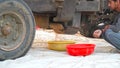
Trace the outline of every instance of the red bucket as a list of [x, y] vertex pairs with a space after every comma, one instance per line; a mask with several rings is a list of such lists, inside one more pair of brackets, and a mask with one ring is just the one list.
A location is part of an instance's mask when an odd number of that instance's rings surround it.
[[69, 44], [68, 46], [67, 44], [67, 48], [66, 46], [68, 54], [74, 56], [86, 56], [92, 54], [94, 52], [95, 44]]

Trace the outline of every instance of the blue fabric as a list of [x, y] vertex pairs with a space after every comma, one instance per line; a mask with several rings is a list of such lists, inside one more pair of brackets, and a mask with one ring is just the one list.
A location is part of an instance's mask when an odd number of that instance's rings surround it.
[[111, 26], [110, 24], [110, 29], [111, 29], [115, 32], [116, 32], [120, 31], [120, 13], [119, 13], [114, 20], [112, 24]]
[[108, 42], [114, 46], [119, 50], [120, 50], [120, 32], [117, 32], [117, 33], [113, 31], [110, 29], [109, 29], [105, 31], [103, 35], [103, 38]]

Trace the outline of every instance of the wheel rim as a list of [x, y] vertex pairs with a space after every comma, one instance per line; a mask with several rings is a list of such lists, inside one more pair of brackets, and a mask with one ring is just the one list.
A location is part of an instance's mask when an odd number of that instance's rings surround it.
[[26, 31], [24, 19], [22, 19], [22, 18], [19, 14], [12, 12], [7, 12], [0, 15], [0, 49], [7, 51], [15, 50], [17, 48], [21, 45], [23, 40], [24, 40]]

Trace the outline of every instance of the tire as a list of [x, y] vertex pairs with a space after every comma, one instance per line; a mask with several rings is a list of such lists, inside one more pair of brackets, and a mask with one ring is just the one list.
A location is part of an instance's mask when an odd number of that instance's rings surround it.
[[0, 1], [0, 60], [11, 59], [15, 59], [19, 57], [23, 56], [27, 53], [30, 48], [34, 38], [35, 34], [35, 21], [32, 13], [31, 10], [24, 1], [20, 0], [4, 0]]

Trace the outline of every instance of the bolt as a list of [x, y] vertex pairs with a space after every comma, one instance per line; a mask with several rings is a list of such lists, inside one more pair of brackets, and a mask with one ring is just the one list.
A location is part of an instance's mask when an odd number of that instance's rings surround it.
[[15, 37], [11, 40], [15, 41], [16, 39], [16, 37]]
[[7, 45], [9, 44], [6, 42], [4, 42], [5, 47]]

